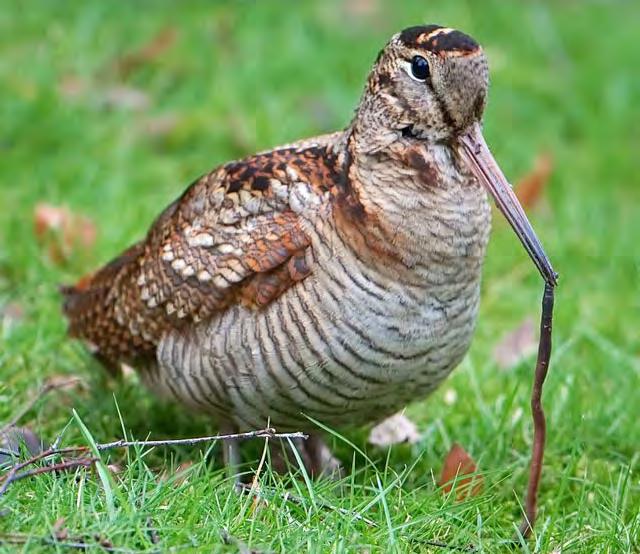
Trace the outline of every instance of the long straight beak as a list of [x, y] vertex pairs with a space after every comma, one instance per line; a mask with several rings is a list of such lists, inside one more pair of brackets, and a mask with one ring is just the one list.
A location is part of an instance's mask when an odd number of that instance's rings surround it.
[[515, 232], [546, 283], [555, 286], [558, 278], [538, 238], [511, 187], [492, 155], [483, 137], [479, 124], [475, 123], [469, 131], [459, 137], [461, 147], [459, 151], [462, 157], [478, 180], [484, 186], [494, 199], [496, 204]]

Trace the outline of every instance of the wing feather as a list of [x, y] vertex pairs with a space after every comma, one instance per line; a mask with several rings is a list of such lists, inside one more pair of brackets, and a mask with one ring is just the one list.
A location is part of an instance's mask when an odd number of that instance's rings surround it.
[[302, 182], [322, 194], [331, 188], [335, 183], [336, 161], [325, 146], [309, 142], [300, 147], [294, 145], [228, 164], [197, 180], [157, 218], [144, 240], [128, 250], [95, 274], [84, 278], [76, 286], [64, 288], [65, 312], [70, 322], [70, 333], [91, 343], [96, 354], [113, 363], [154, 355], [156, 346], [165, 332], [186, 325], [197, 324], [236, 303], [261, 309], [311, 272], [312, 260], [309, 240], [300, 217], [292, 207], [289, 194], [291, 187]]

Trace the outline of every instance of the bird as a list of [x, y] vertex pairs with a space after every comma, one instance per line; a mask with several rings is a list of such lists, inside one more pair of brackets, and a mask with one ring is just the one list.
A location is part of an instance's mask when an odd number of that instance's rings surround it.
[[[481, 127], [490, 84], [487, 56], [476, 40], [459, 30], [438, 25], [418, 25], [394, 34], [376, 57], [353, 117], [343, 130], [294, 142], [223, 164], [197, 179], [155, 219], [146, 236], [96, 272], [61, 290], [70, 336], [81, 339], [102, 363], [115, 372], [124, 363], [135, 367], [146, 386], [158, 394], [211, 417], [223, 431], [236, 432], [272, 426], [280, 430], [307, 430], [304, 459], [312, 473], [321, 474], [335, 465], [315, 422], [339, 429], [374, 423], [431, 394], [461, 361], [470, 347], [478, 312], [482, 271], [491, 225], [490, 196], [507, 219], [544, 278], [554, 283], [556, 275], [531, 225], [484, 140]], [[231, 440], [224, 450], [227, 463], [238, 463], [239, 453]]]

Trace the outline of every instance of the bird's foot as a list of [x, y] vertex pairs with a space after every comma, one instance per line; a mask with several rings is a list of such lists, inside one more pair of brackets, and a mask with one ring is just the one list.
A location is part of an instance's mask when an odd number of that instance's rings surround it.
[[[320, 435], [316, 433], [310, 433], [307, 439], [295, 439], [285, 442], [273, 443], [271, 450], [271, 464], [274, 470], [283, 474], [299, 466], [301, 461], [307, 474], [311, 477], [324, 477], [336, 480], [340, 479], [344, 473], [341, 463], [333, 454]], [[292, 451], [294, 447], [298, 456]]]

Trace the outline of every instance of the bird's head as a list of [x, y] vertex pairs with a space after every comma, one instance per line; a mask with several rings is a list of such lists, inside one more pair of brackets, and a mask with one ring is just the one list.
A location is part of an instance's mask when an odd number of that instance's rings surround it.
[[401, 132], [423, 139], [436, 142], [449, 140], [482, 118], [488, 90], [488, 65], [483, 50], [475, 40], [459, 31], [435, 25], [410, 27], [395, 35], [380, 53], [370, 76], [363, 102], [375, 103], [379, 109], [380, 123], [387, 125], [389, 131]]
[[488, 93], [489, 77], [488, 63], [482, 47], [472, 38], [457, 30], [436, 25], [410, 27], [393, 36], [378, 56], [370, 75], [353, 126], [353, 134], [358, 137], [356, 149], [362, 153], [375, 155], [399, 140], [405, 140], [449, 145], [456, 156], [485, 187], [515, 231], [547, 283], [555, 285], [557, 277], [513, 191], [490, 152], [482, 136], [481, 124]]

